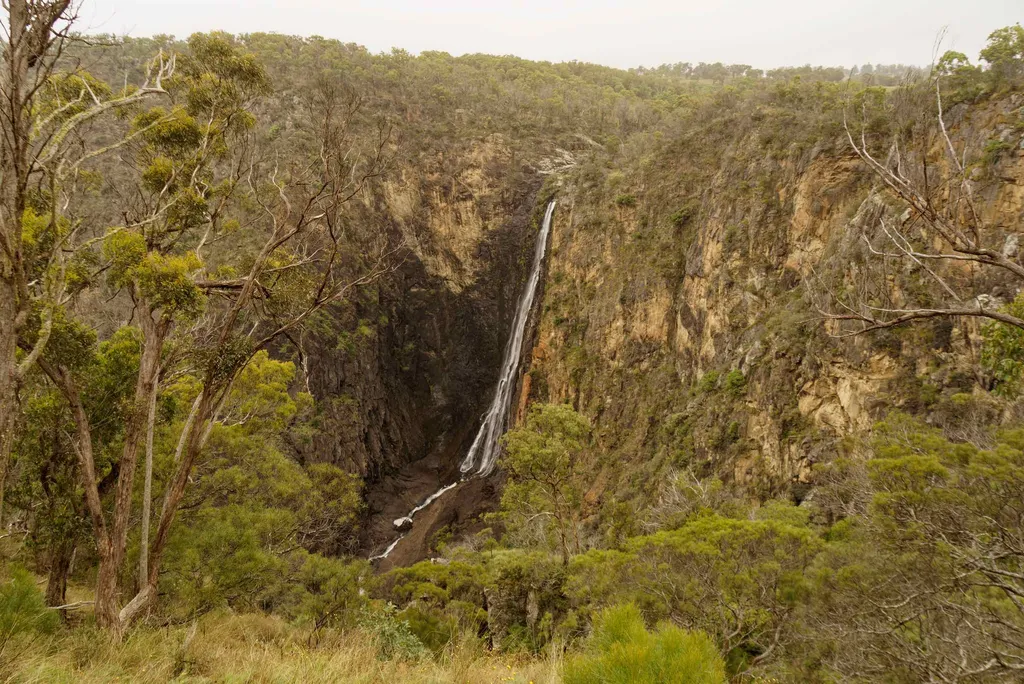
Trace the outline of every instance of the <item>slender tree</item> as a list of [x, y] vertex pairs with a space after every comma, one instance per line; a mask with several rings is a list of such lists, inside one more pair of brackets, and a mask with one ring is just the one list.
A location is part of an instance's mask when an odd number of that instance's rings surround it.
[[[145, 83], [139, 88], [114, 93], [93, 87], [94, 81], [84, 74], [59, 72], [76, 17], [76, 5], [70, 0], [9, 0], [3, 4], [6, 11], [2, 63], [0, 67], [0, 515], [18, 408], [18, 394], [26, 374], [46, 348], [53, 326], [54, 309], [67, 302], [67, 263], [80, 245], [83, 223], [64, 221], [63, 210], [67, 208], [66, 179], [75, 175], [85, 161], [109, 154], [128, 141], [122, 138], [102, 145], [88, 145], [77, 135], [103, 116], [130, 107], [164, 91], [163, 81], [173, 74], [173, 60], [160, 59], [151, 66]], [[41, 218], [33, 239], [34, 249], [25, 248], [27, 211]]]
[[[387, 236], [371, 236], [371, 246], [346, 242], [343, 209], [388, 167], [390, 131], [386, 125], [376, 126], [368, 142], [356, 124], [360, 104], [322, 83], [311, 100], [305, 133], [316, 143], [307, 161], [282, 168], [274, 158], [262, 159], [253, 144], [253, 119], [247, 108], [267, 88], [262, 68], [224, 36], [193, 36], [169, 90], [173, 107], [139, 113], [132, 125], [143, 132], [133, 154], [140, 179], [133, 204], [144, 208], [105, 235], [103, 250], [109, 283], [128, 295], [141, 332], [141, 354], [133, 398], [124, 429], [112, 515], [101, 503], [92, 426], [82, 399], [81, 378], [70, 368], [45, 356], [39, 363], [67, 400], [76, 429], [75, 443], [100, 558], [94, 611], [100, 624], [118, 635], [153, 600], [169, 532], [196, 461], [238, 376], [255, 354], [329, 304], [347, 296], [356, 287], [372, 282], [395, 266], [398, 248], [388, 246]], [[178, 441], [174, 465], [151, 537], [147, 526], [146, 568], [137, 595], [121, 606], [120, 572], [125, 560], [138, 459], [152, 424], [150, 416], [166, 346], [176, 329], [180, 332], [175, 344], [185, 348], [182, 359], [201, 385]], [[241, 233], [246, 239], [215, 257], [210, 247]]]

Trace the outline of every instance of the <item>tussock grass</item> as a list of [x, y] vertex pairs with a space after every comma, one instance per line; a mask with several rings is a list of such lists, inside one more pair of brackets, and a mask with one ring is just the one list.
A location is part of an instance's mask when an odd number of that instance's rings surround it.
[[208, 615], [199, 621], [190, 638], [190, 625], [167, 627], [142, 626], [130, 632], [120, 644], [110, 639], [104, 632], [85, 626], [69, 629], [53, 637], [19, 645], [0, 665], [0, 681], [24, 683], [90, 684], [103, 682], [178, 683], [272, 684], [295, 682], [315, 684], [333, 682], [385, 682], [389, 684], [504, 682], [546, 684], [560, 682], [561, 656], [537, 657], [495, 655], [473, 641], [453, 644], [438, 658], [381, 660], [374, 635], [361, 630], [323, 632], [313, 641], [309, 629], [293, 626], [271, 615]]

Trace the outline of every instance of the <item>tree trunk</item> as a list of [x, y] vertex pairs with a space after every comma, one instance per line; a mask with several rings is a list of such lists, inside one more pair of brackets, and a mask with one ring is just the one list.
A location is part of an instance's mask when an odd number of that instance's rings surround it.
[[7, 316], [7, 309], [13, 308], [13, 302], [9, 300], [6, 288], [0, 285], [0, 529], [2, 529], [4, 498], [11, 451], [13, 447], [18, 413], [17, 390], [18, 390], [15, 363], [16, 339], [13, 328], [13, 316]]
[[133, 405], [126, 424], [124, 443], [120, 461], [111, 532], [106, 550], [101, 552], [97, 580], [95, 608], [97, 623], [120, 638], [123, 627], [119, 605], [119, 574], [125, 558], [131, 511], [134, 478], [142, 439], [145, 433], [160, 366], [160, 359], [164, 340], [170, 323], [165, 319], [154, 320], [152, 312], [143, 304], [140, 318], [143, 331], [143, 343]]
[[140, 546], [139, 559], [138, 590], [142, 591], [148, 583], [149, 545], [149, 537], [151, 512], [153, 462], [153, 446], [155, 426], [157, 393], [159, 382], [157, 378], [157, 382], [151, 395], [147, 419], [144, 472], [144, 484], [142, 497], [142, 513], [140, 527]]
[[4, 47], [0, 77], [0, 118], [2, 128], [0, 156], [0, 519], [3, 512], [3, 498], [17, 415], [17, 393], [19, 382], [16, 354], [18, 329], [25, 324], [25, 305], [19, 284], [24, 282], [24, 266], [22, 260], [22, 221], [28, 177], [27, 160], [29, 118], [24, 99], [28, 71], [27, 46], [29, 11], [27, 0], [8, 0], [7, 43]]
[[[50, 550], [48, 581], [45, 596], [46, 606], [59, 606], [67, 604], [66, 597], [67, 586], [75, 551], [76, 545], [73, 540], [64, 539], [60, 541], [51, 543]], [[62, 618], [66, 618], [66, 611], [61, 611]]]
[[132, 600], [122, 609], [119, 617], [122, 627], [130, 624], [141, 611], [148, 607], [155, 596], [161, 562], [173, 521], [187, 485], [192, 466], [210, 433], [210, 429], [223, 400], [229, 391], [229, 387], [218, 389], [205, 386], [194, 407], [190, 422], [186, 422], [181, 440], [181, 459], [176, 464], [174, 475], [168, 484], [149, 554], [149, 563], [146, 583]]
[[121, 455], [112, 526], [112, 560], [119, 565], [123, 561], [130, 519], [133, 488], [140, 446], [146, 433], [152, 398], [155, 393], [163, 343], [169, 326], [165, 320], [153, 321], [153, 313], [143, 304], [140, 319], [143, 332], [142, 352], [132, 407], [126, 421], [124, 443]]
[[98, 626], [111, 632], [117, 638], [121, 637], [122, 625], [119, 615], [119, 607], [118, 576], [121, 554], [116, 554], [112, 544], [108, 543], [100, 551], [100, 559], [96, 585], [94, 609], [96, 621]]

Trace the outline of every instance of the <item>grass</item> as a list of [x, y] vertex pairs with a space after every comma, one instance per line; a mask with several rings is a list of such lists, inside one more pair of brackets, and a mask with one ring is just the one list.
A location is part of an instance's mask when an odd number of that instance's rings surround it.
[[104, 633], [86, 626], [67, 629], [55, 636], [18, 645], [8, 651], [0, 665], [0, 680], [7, 682], [36, 682], [82, 684], [106, 682], [257, 683], [385, 682], [389, 683], [504, 682], [546, 684], [560, 681], [561, 655], [542, 658], [493, 654], [474, 641], [451, 646], [440, 658], [381, 660], [373, 634], [355, 630], [322, 633], [315, 644], [311, 644], [309, 631], [272, 616], [220, 614], [200, 618], [190, 639], [190, 625], [167, 627], [142, 626], [129, 633], [121, 644], [111, 641]]

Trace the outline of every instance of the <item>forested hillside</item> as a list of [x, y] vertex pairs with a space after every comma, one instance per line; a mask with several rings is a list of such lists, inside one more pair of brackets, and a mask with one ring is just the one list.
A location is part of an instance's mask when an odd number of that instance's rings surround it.
[[[11, 2], [0, 87], [0, 258], [0, 669], [10, 681], [203, 681], [932, 682], [1016, 681], [1024, 670], [1024, 274], [1019, 245], [1024, 217], [1024, 28], [997, 29], [976, 61], [949, 51], [931, 68], [877, 65], [762, 70], [746, 65], [680, 63], [632, 70], [481, 55], [382, 53], [317, 37], [212, 34], [127, 40], [77, 36], [67, 1]], [[497, 471], [486, 478], [459, 473], [491, 398], [549, 201], [555, 214]]]

